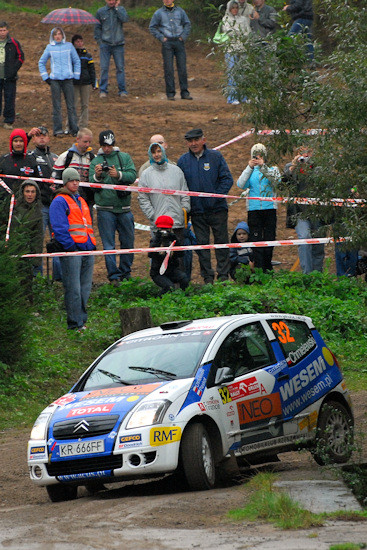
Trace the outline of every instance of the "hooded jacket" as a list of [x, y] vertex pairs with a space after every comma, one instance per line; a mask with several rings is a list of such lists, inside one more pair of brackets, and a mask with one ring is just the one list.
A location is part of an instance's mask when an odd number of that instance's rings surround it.
[[[230, 11], [234, 4], [240, 4], [234, 0], [230, 0], [227, 5], [225, 15], [222, 20], [222, 32], [227, 34], [230, 38], [230, 41], [235, 45], [241, 46], [241, 36], [247, 36], [251, 31], [249, 14], [254, 10], [245, 2], [245, 8], [239, 8], [238, 15], [234, 16]], [[242, 11], [244, 13], [239, 13]]]
[[[42, 253], [43, 247], [43, 232], [42, 207], [40, 190], [37, 183], [32, 180], [26, 180], [21, 183], [16, 199], [11, 225], [11, 232], [18, 227], [21, 233], [20, 237], [22, 253]], [[36, 190], [36, 197], [33, 203], [27, 203], [23, 194], [25, 186], [33, 186]], [[37, 266], [41, 265], [41, 258], [35, 258], [31, 260], [32, 265]]]
[[[27, 153], [27, 147], [28, 141], [26, 132], [22, 129], [17, 128], [10, 133], [9, 144], [10, 153], [3, 155], [0, 159], [0, 173], [11, 175], [33, 177], [40, 177], [40, 172], [38, 166], [34, 157], [31, 153]], [[3, 178], [2, 179], [14, 193], [17, 194], [21, 186], [22, 180]], [[15, 137], [21, 137], [24, 143], [24, 147], [23, 152], [19, 153], [13, 151], [12, 143]]]
[[[129, 154], [120, 151], [118, 147], [114, 147], [114, 149], [109, 155], [105, 155], [102, 149], [99, 150], [97, 155], [90, 164], [89, 173], [89, 181], [99, 183], [118, 185], [130, 185], [135, 182], [136, 176], [136, 172], [134, 164]], [[131, 193], [127, 191], [117, 191], [113, 189], [100, 189], [96, 188], [94, 191], [94, 198], [98, 209], [108, 210], [114, 213], [121, 213], [130, 211], [131, 199]], [[118, 178], [113, 178], [106, 172], [102, 172], [102, 178], [99, 180], [95, 174], [95, 168], [96, 164], [103, 164], [105, 160], [110, 167], [114, 166], [118, 172]]]
[[17, 78], [17, 74], [24, 62], [24, 54], [21, 47], [20, 43], [12, 37], [8, 36], [6, 41], [5, 48], [4, 76], [4, 79], [10, 81], [15, 81]]
[[[178, 166], [168, 163], [164, 148], [159, 144], [151, 144], [148, 151], [150, 162], [150, 166], [142, 174], [139, 183], [140, 187], [144, 187], [162, 189], [168, 189], [184, 191], [188, 191], [188, 187], [183, 172]], [[166, 195], [155, 193], [138, 193], [138, 199], [139, 205], [145, 215], [150, 220], [152, 232], [156, 229], [154, 223], [157, 218], [162, 215], [167, 215], [172, 217], [174, 221], [173, 228], [185, 228], [184, 208], [188, 213], [190, 210], [190, 196]], [[162, 157], [163, 163], [159, 164], [154, 161], [151, 151], [153, 145], [158, 145], [161, 149], [163, 154]]]
[[[198, 158], [190, 151], [181, 156], [177, 164], [184, 174], [189, 190], [192, 191], [222, 194], [227, 194], [231, 188], [233, 183], [233, 179], [227, 164], [223, 156], [220, 152], [208, 148], [204, 145], [203, 154]], [[191, 214], [199, 214], [228, 210], [228, 206], [225, 198], [211, 198], [191, 197]]]
[[74, 84], [79, 85], [92, 85], [94, 88], [96, 85], [96, 77], [95, 66], [94, 61], [91, 54], [84, 48], [76, 48], [76, 51], [80, 59], [81, 65], [80, 79], [74, 80]]
[[[49, 43], [46, 47], [39, 61], [39, 69], [41, 76], [44, 81], [50, 78], [52, 80], [56, 80], [79, 79], [80, 75], [81, 67], [80, 59], [74, 47], [70, 42], [66, 42], [65, 33], [63, 31], [63, 40], [57, 43], [52, 37], [55, 28], [51, 30]], [[49, 75], [46, 66], [47, 62], [50, 58], [51, 68]]]
[[[253, 261], [253, 255], [251, 247], [244, 247], [242, 248], [230, 249], [230, 260], [232, 265], [243, 264], [248, 265], [250, 261]], [[249, 225], [245, 222], [239, 222], [236, 227], [231, 237], [230, 242], [233, 243], [237, 243], [239, 242], [237, 238], [236, 234], [239, 229], [242, 229], [248, 233], [249, 233]]]
[[[268, 167], [264, 164], [262, 167], [256, 166], [252, 168], [248, 165], [242, 173], [237, 182], [237, 186], [242, 189], [250, 188], [249, 197], [275, 197], [275, 192], [273, 186], [276, 183], [280, 181], [280, 174], [277, 167]], [[249, 201], [249, 205], [248, 209], [251, 211], [256, 210], [260, 210], [277, 209], [277, 204], [273, 201], [263, 201], [254, 199]]]
[[98, 21], [95, 26], [94, 37], [98, 44], [106, 43], [111, 46], [124, 45], [125, 43], [123, 28], [123, 24], [129, 21], [128, 15], [124, 7], [120, 6], [116, 7], [109, 7], [106, 5], [99, 9], [96, 14]]

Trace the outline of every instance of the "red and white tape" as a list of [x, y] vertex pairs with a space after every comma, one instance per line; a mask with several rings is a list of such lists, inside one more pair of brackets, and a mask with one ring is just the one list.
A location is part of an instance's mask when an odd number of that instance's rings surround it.
[[339, 239], [336, 241], [330, 237], [326, 238], [297, 239], [289, 240], [267, 241], [263, 241], [240, 243], [210, 244], [204, 245], [193, 245], [169, 247], [163, 247], [151, 248], [153, 247], [141, 248], [106, 250], [84, 251], [31, 254], [21, 255], [22, 258], [48, 257], [83, 256], [90, 255], [97, 256], [138, 253], [163, 252], [170, 252], [192, 250], [202, 250], [229, 249], [250, 248], [271, 247], [292, 246], [305, 245], [326, 244], [336, 242], [345, 242], [348, 238]]
[[[109, 189], [136, 192], [160, 194], [174, 196], [189, 196], [205, 198], [213, 198], [256, 200], [268, 202], [291, 203], [304, 204], [342, 206], [350, 206], [355, 207], [361, 205], [367, 204], [367, 199], [355, 199], [349, 198], [345, 199], [337, 198], [333, 198], [328, 201], [322, 201], [317, 198], [285, 197], [243, 197], [236, 195], [230, 195], [215, 193], [211, 193], [165, 189], [142, 187], [123, 185], [102, 184], [85, 182], [80, 182], [80, 187], [87, 187], [99, 189]], [[31, 178], [37, 182], [63, 184], [62, 180], [47, 178]], [[8, 175], [0, 174], [0, 177], [6, 177], [12, 179], [30, 179], [23, 176]]]

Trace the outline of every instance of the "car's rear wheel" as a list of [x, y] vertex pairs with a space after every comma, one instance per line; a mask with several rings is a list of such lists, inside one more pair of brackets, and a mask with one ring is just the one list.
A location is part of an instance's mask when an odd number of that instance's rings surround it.
[[192, 490], [208, 490], [215, 486], [216, 479], [215, 460], [212, 443], [205, 427], [200, 423], [193, 423], [186, 428], [183, 435], [181, 445], [181, 462], [185, 477], [189, 486]]
[[47, 491], [49, 497], [52, 502], [58, 502], [72, 500], [77, 497], [77, 486], [61, 485], [50, 485], [46, 487]]
[[321, 465], [336, 463], [346, 463], [349, 459], [352, 453], [353, 447], [353, 420], [349, 411], [341, 404], [337, 402], [329, 402], [322, 407], [319, 417], [316, 439], [316, 444], [312, 452], [314, 458], [317, 463]]

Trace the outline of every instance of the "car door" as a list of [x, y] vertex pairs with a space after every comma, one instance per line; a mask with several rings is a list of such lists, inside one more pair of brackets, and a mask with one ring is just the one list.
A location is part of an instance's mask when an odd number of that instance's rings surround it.
[[261, 321], [241, 325], [229, 333], [219, 348], [215, 356], [209, 380], [215, 378], [219, 381], [222, 372], [227, 382], [217, 383], [217, 389], [219, 393], [223, 406], [222, 420], [229, 435], [232, 439], [231, 448], [236, 450], [253, 445], [257, 445], [264, 440], [269, 440], [282, 433], [282, 411], [279, 391], [275, 391], [275, 377], [267, 371], [277, 363], [273, 350]]

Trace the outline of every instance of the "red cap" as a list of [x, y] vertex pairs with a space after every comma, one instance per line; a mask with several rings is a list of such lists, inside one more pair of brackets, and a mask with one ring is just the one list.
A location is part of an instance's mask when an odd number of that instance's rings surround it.
[[158, 217], [155, 222], [156, 227], [164, 229], [170, 229], [173, 227], [174, 221], [172, 217], [166, 215], [162, 215]]

